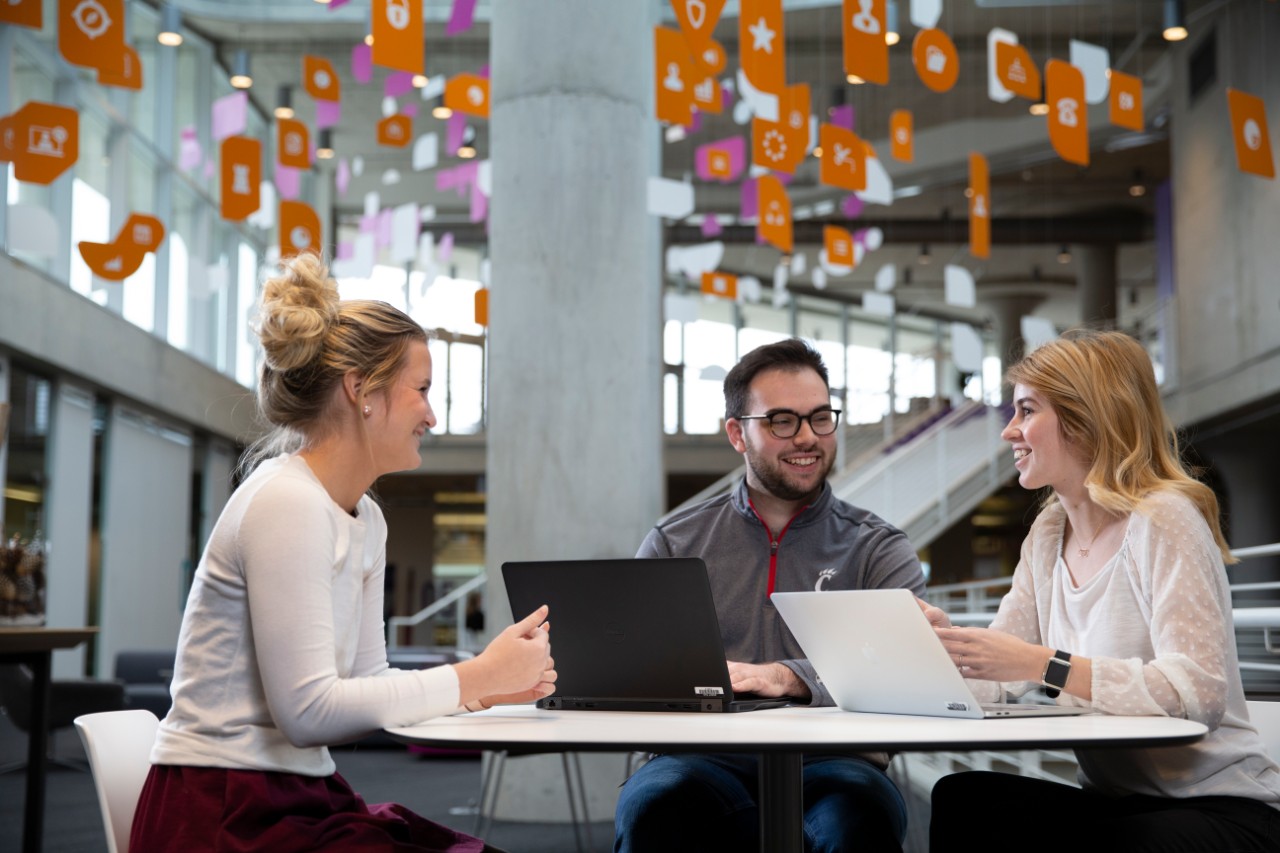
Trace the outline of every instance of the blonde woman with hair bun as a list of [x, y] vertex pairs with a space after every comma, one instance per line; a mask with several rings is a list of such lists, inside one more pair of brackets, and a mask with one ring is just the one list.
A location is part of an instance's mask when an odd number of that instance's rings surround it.
[[367, 493], [379, 476], [418, 467], [421, 439], [437, 421], [427, 398], [433, 373], [425, 332], [410, 317], [381, 301], [340, 301], [336, 284], [318, 257], [305, 254], [285, 262], [281, 274], [265, 282], [256, 329], [265, 354], [258, 390], [259, 411], [272, 430], [245, 458], [245, 479], [230, 498], [211, 535], [187, 600], [172, 687], [173, 705], [161, 725], [151, 756], [153, 765], [136, 810], [130, 848], [154, 851], [467, 851], [493, 850], [483, 842], [422, 818], [397, 804], [366, 805], [337, 772], [326, 745], [351, 741], [388, 726], [407, 725], [444, 714], [479, 710], [496, 703], [533, 701], [553, 692], [555, 679], [545, 606], [507, 628], [476, 658], [427, 670], [399, 671], [387, 666], [382, 605], [387, 530], [381, 511]]
[[1280, 772], [1250, 722], [1239, 670], [1225, 564], [1233, 561], [1220, 528], [1218, 502], [1210, 489], [1190, 476], [1180, 460], [1176, 435], [1163, 409], [1150, 357], [1136, 340], [1120, 332], [1076, 331], [1033, 351], [1006, 373], [1014, 389], [1014, 415], [1001, 436], [1010, 443], [1021, 486], [1046, 491], [1046, 500], [1025, 541], [1011, 586], [989, 628], [952, 627], [945, 612], [920, 602], [948, 652], [981, 700], [995, 700], [1043, 686], [1048, 697], [1102, 714], [1172, 716], [1205, 723], [1210, 733], [1193, 745], [1155, 749], [1076, 749], [1081, 787], [992, 772], [959, 773], [939, 780], [932, 793], [931, 851], [970, 850], [976, 823], [1044, 851], [1220, 853], [1224, 851], [1280, 851]]

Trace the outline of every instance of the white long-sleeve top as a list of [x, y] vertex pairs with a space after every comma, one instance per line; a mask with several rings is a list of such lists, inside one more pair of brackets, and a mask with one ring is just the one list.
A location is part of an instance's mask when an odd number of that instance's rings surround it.
[[367, 495], [360, 499], [354, 517], [335, 503], [301, 456], [284, 455], [262, 463], [231, 497], [215, 527], [195, 575], [182, 622], [172, 690], [174, 705], [162, 723], [151, 756], [152, 763], [290, 772], [313, 776], [331, 775], [336, 768], [325, 745], [347, 741], [387, 726], [407, 725], [457, 710], [459, 683], [452, 665], [417, 671], [393, 670], [387, 664], [382, 615], [386, 529], [381, 511]]
[[[1031, 642], [1092, 659], [1091, 703], [1062, 692], [1059, 703], [1087, 706], [1106, 714], [1172, 716], [1202, 722], [1211, 729], [1204, 739], [1189, 746], [1154, 749], [1077, 749], [1082, 784], [1109, 795], [1142, 794], [1167, 797], [1234, 796], [1259, 800], [1280, 807], [1280, 771], [1249, 721], [1239, 669], [1225, 566], [1211, 531], [1193, 502], [1177, 493], [1164, 490], [1150, 495], [1132, 515], [1119, 552], [1098, 575], [1076, 588], [1062, 559], [1066, 513], [1059, 503], [1041, 512], [1024, 544], [1012, 586], [990, 627]], [[1035, 685], [970, 681], [981, 699], [995, 699], [1002, 689], [1018, 695]]]

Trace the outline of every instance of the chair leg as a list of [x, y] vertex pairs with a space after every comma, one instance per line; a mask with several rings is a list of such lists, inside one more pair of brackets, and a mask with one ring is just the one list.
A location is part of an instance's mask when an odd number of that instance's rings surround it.
[[[575, 841], [579, 853], [584, 853], [594, 848], [589, 819], [584, 779], [581, 768], [579, 753], [562, 753], [562, 760], [569, 803], [571, 819], [574, 825]], [[582, 838], [584, 834], [586, 839], [586, 848], [583, 847]], [[581, 824], [578, 816], [579, 808], [581, 812]]]
[[483, 775], [480, 804], [476, 816], [475, 833], [478, 838], [485, 838], [491, 830], [500, 789], [507, 752], [504, 750], [492, 752], [488, 766]]

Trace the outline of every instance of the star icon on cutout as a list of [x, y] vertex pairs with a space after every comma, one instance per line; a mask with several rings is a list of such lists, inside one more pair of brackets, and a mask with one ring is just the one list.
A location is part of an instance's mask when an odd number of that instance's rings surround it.
[[767, 53], [772, 53], [772, 43], [776, 33], [770, 29], [764, 17], [762, 15], [756, 24], [748, 28], [753, 37], [752, 51], [763, 49]]

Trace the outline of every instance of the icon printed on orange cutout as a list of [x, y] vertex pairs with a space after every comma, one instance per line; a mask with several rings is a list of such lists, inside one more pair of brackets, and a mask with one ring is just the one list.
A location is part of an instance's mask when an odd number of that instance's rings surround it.
[[[688, 46], [690, 53], [696, 56], [702, 53], [705, 47], [713, 41], [712, 36], [723, 11], [725, 0], [672, 0], [671, 4], [681, 32]], [[704, 73], [715, 74], [718, 70], [704, 69]], [[697, 64], [703, 65], [703, 61], [697, 60]]]
[[902, 162], [912, 162], [914, 158], [914, 145], [913, 114], [910, 110], [898, 109], [893, 112], [890, 117], [890, 134], [891, 148], [890, 153], [893, 158]]
[[728, 273], [708, 271], [701, 274], [701, 292], [708, 295], [734, 300], [737, 296], [737, 276]]
[[111, 243], [81, 241], [77, 245], [80, 254], [95, 276], [111, 281], [123, 281], [139, 269], [147, 253], [155, 251], [163, 240], [166, 232], [163, 223], [156, 217], [146, 214], [132, 213]]
[[823, 230], [824, 246], [828, 263], [832, 265], [852, 268], [856, 266], [856, 255], [853, 236], [848, 230], [838, 226], [824, 226]]
[[757, 179], [758, 213], [757, 233], [764, 241], [789, 254], [793, 248], [793, 236], [791, 203], [784, 186], [779, 179], [771, 175], [764, 175]]
[[939, 29], [923, 29], [918, 31], [913, 41], [912, 52], [914, 66], [920, 79], [927, 87], [936, 92], [946, 92], [953, 88], [958, 78], [959, 68], [958, 54], [952, 41], [946, 33]]
[[282, 165], [300, 169], [309, 169], [311, 165], [311, 157], [309, 131], [304, 123], [295, 119], [277, 119], [277, 161]]
[[223, 218], [232, 221], [240, 221], [257, 211], [260, 205], [261, 161], [261, 141], [243, 136], [233, 136], [222, 141], [220, 150], [221, 170], [220, 180], [221, 214]]
[[102, 70], [117, 76], [124, 74], [125, 52], [125, 34], [123, 0], [59, 0], [58, 13], [58, 50], [64, 59], [74, 65]]
[[412, 133], [412, 124], [409, 117], [401, 114], [396, 114], [381, 120], [377, 126], [377, 142], [381, 145], [392, 147], [404, 147], [409, 144]]
[[717, 40], [711, 39], [696, 52], [690, 47], [690, 60], [696, 72], [710, 76], [719, 75], [727, 65], [727, 56], [724, 48]]
[[143, 75], [143, 67], [138, 52], [130, 45], [124, 44], [124, 61], [122, 73], [116, 74], [104, 69], [98, 69], [97, 77], [99, 84], [134, 90], [141, 90], [144, 84]]
[[995, 48], [996, 54], [996, 72], [1001, 84], [1011, 92], [1020, 97], [1036, 102], [1040, 100], [1042, 83], [1040, 72], [1026, 48], [1021, 45], [998, 41]]
[[320, 220], [315, 210], [305, 203], [289, 200], [282, 200], [279, 205], [278, 223], [280, 256], [284, 258], [308, 252], [319, 255], [322, 250], [322, 234]]
[[1089, 152], [1087, 110], [1084, 99], [1085, 87], [1083, 73], [1072, 64], [1051, 58], [1045, 67], [1045, 87], [1046, 103], [1049, 107], [1047, 121], [1050, 139], [1054, 149], [1063, 160], [1084, 166], [1089, 165]]
[[780, 95], [785, 87], [786, 73], [785, 39], [782, 0], [741, 0], [739, 11], [739, 59], [741, 71], [754, 88], [762, 92]]
[[718, 178], [729, 179], [733, 178], [732, 159], [730, 152], [720, 149], [712, 148], [707, 151], [707, 171], [710, 176]]
[[758, 118], [752, 118], [752, 163], [758, 166], [792, 174], [804, 157], [804, 149], [796, 143], [795, 137], [787, 125]]
[[972, 192], [969, 204], [970, 251], [976, 258], [990, 258], [990, 224], [991, 218], [989, 168], [987, 160], [984, 155], [972, 151], [969, 156], [969, 186]]
[[323, 57], [311, 55], [303, 55], [303, 78], [304, 87], [308, 94], [316, 100], [339, 101], [341, 93], [341, 81], [330, 61]]
[[699, 111], [711, 114], [720, 114], [723, 109], [723, 103], [720, 86], [714, 77], [709, 76], [693, 86], [693, 103]]
[[821, 183], [842, 188], [852, 192], [866, 189], [866, 168], [867, 144], [850, 130], [824, 122], [819, 129], [819, 144], [822, 149], [819, 177]]
[[886, 22], [886, 0], [842, 0], [843, 61], [845, 73], [855, 75], [867, 82], [885, 85], [889, 80], [888, 46], [884, 37]]
[[20, 181], [41, 184], [50, 184], [71, 167], [78, 159], [78, 114], [73, 108], [33, 100], [11, 115], [0, 120], [0, 160], [13, 161], [15, 178]]
[[1264, 101], [1260, 97], [1228, 87], [1227, 94], [1231, 125], [1238, 166], [1241, 171], [1274, 180], [1275, 171]]
[[1114, 125], [1141, 132], [1145, 125], [1143, 106], [1142, 79], [1110, 68], [1109, 114], [1110, 122]]
[[686, 43], [678, 30], [660, 26], [654, 28], [654, 49], [655, 115], [658, 120], [686, 127], [692, 123], [693, 104], [694, 100], [693, 81], [694, 74]]
[[372, 49], [372, 62], [376, 65], [415, 74], [424, 74], [424, 31], [423, 4], [418, 0], [373, 0], [371, 13], [373, 42]]
[[0, 0], [0, 23], [26, 27], [38, 30], [42, 29], [43, 23], [43, 13], [42, 0]]
[[477, 117], [488, 118], [490, 113], [490, 82], [488, 78], [462, 72], [447, 80], [444, 96], [444, 105], [452, 110]]

